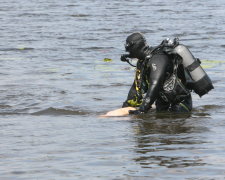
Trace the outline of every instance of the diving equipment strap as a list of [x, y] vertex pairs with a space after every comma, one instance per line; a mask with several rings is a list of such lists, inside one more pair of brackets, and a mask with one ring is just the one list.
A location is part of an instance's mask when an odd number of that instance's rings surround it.
[[191, 64], [188, 66], [187, 65], [187, 70], [190, 72], [194, 71], [194, 70], [200, 66], [200, 64], [198, 60], [195, 61]]
[[165, 101], [168, 102], [172, 103], [176, 103], [182, 100], [190, 94], [189, 90], [183, 85], [182, 81], [178, 78], [177, 73], [178, 65], [178, 59], [176, 58], [175, 57], [173, 65], [174, 67], [172, 74], [169, 77], [164, 83], [163, 85], [163, 89], [160, 93], [161, 98]]

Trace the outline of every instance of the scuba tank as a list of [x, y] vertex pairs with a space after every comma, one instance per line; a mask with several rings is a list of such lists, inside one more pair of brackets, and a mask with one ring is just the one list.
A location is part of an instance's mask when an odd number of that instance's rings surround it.
[[187, 47], [181, 44], [179, 44], [178, 39], [179, 38], [175, 38], [174, 40], [167, 39], [163, 41], [163, 48], [166, 53], [171, 54], [179, 55], [182, 59], [182, 63], [185, 68], [189, 73], [193, 81], [193, 85], [192, 89], [193, 89], [195, 93], [197, 93], [200, 97], [204, 95], [214, 88], [212, 84], [212, 82], [209, 77], [201, 66], [200, 63], [201, 63], [200, 60], [199, 60], [195, 58], [194, 57]]

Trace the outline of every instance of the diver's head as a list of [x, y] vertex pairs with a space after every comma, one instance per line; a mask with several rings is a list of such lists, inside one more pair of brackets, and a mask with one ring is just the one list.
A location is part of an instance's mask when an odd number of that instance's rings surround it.
[[125, 46], [125, 50], [130, 53], [130, 56], [134, 58], [140, 58], [142, 55], [141, 54], [143, 50], [143, 48], [147, 46], [146, 40], [144, 36], [141, 33], [137, 32], [135, 33], [133, 33], [127, 37]]

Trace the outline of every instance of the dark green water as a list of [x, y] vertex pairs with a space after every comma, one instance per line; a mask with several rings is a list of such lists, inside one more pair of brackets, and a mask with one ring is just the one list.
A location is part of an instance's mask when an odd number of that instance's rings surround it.
[[[0, 84], [0, 180], [29, 180], [33, 179], [50, 180], [98, 179], [109, 180], [119, 180], [174, 179], [201, 180], [224, 179], [225, 175], [225, 120], [224, 116], [225, 112], [225, 72], [225, 49], [224, 34], [225, 2], [221, 0], [212, 1], [208, 0], [188, 1], [172, 0], [167, 2], [160, 0], [147, 1], [143, 0], [117, 1], [86, 0], [82, 1], [66, 0], [42, 0], [32, 1], [1, 0], [0, 13], [1, 24], [0, 29]], [[120, 54], [124, 53], [124, 41], [129, 34], [136, 31], [140, 31], [145, 35], [149, 44], [156, 45], [168, 37], [179, 37], [181, 42], [189, 47], [193, 54], [202, 60], [202, 65], [213, 81], [215, 89], [201, 98], [193, 93], [193, 113], [184, 115], [153, 114], [137, 117], [131, 116], [115, 118], [98, 118], [99, 115], [113, 109], [119, 108], [126, 97], [134, 76], [134, 70], [120, 60]], [[111, 58], [112, 62], [103, 62], [104, 58]]]

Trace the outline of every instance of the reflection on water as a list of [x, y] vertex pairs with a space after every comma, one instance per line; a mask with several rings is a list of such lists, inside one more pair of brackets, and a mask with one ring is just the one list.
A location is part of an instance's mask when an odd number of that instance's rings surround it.
[[190, 114], [176, 116], [176, 118], [174, 114], [158, 114], [155, 116], [150, 118], [145, 116], [134, 123], [133, 124], [137, 146], [135, 150], [139, 155], [135, 160], [137, 162], [144, 168], [153, 168], [157, 166], [164, 166], [169, 168], [173, 168], [178, 167], [178, 168], [192, 166], [202, 166], [205, 164], [202, 158], [197, 156], [190, 156], [190, 153], [193, 153], [197, 148], [201, 144], [208, 143], [200, 137], [196, 136], [196, 133], [204, 133], [208, 131], [208, 129], [203, 127], [199, 128], [189, 124], [187, 118], [190, 117]]

